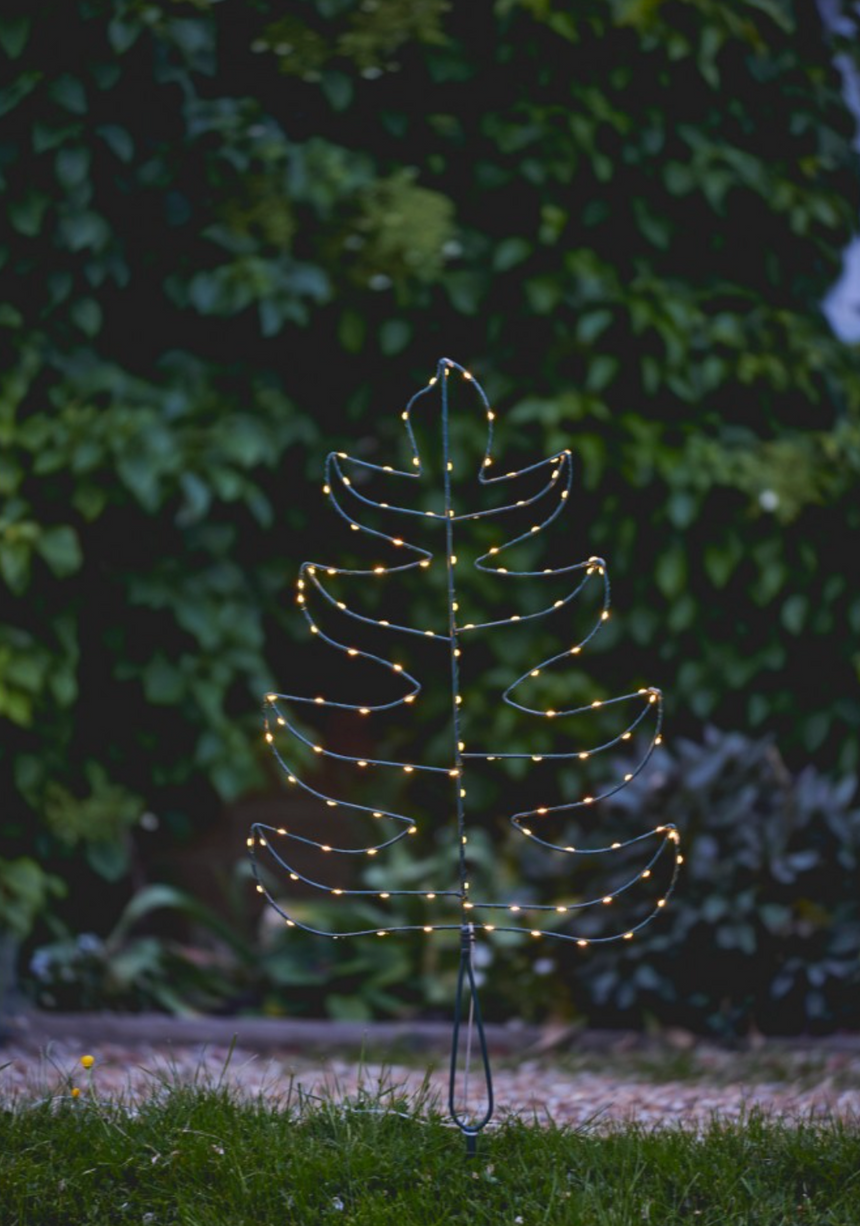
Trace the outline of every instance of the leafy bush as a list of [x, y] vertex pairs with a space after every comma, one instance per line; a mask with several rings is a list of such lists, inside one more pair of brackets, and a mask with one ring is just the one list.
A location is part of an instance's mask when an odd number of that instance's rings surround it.
[[[35, 951], [30, 960], [30, 995], [43, 1008], [73, 1011], [110, 1008], [116, 1010], [155, 1009], [181, 1014], [203, 1009], [217, 1009], [236, 1002], [254, 981], [253, 954], [240, 929], [180, 890], [156, 884], [138, 892], [105, 938], [86, 932], [75, 935], [64, 933]], [[194, 922], [207, 941], [207, 947], [184, 945], [175, 940], [140, 934], [139, 922], [151, 918], [153, 912], [168, 910]]]
[[[253, 734], [256, 698], [283, 669], [295, 624], [283, 617], [287, 579], [329, 525], [309, 523], [301, 491], [328, 438], [366, 422], [370, 453], [381, 396], [398, 398], [445, 351], [474, 365], [498, 403], [506, 443], [520, 453], [574, 446], [594, 512], [586, 549], [611, 558], [625, 610], [600, 642], [607, 686], [614, 688], [657, 652], [659, 682], [677, 705], [671, 726], [696, 734], [699, 721], [775, 732], [791, 763], [815, 752], [823, 766], [857, 767], [859, 597], [846, 561], [829, 547], [860, 529], [860, 387], [855, 354], [831, 336], [819, 308], [858, 214], [857, 155], [832, 53], [858, 57], [858, 43], [822, 34], [814, 6], [791, 0], [584, 1], [568, 11], [539, 0], [497, 0], [492, 7], [405, 0], [230, 4], [206, 0], [11, 0], [0, 17], [3, 301], [0, 305], [0, 787], [3, 854], [64, 872], [82, 856], [104, 877], [124, 872], [136, 813], [152, 809], [176, 838], [204, 828], [223, 803], [264, 785]], [[74, 925], [79, 891], [61, 905]]]
[[[672, 821], [682, 832], [683, 867], [679, 885], [663, 915], [629, 942], [583, 951], [547, 941], [537, 955], [529, 939], [501, 933], [478, 945], [478, 973], [486, 1014], [498, 1018], [583, 1017], [595, 1024], [684, 1024], [697, 1031], [733, 1034], [756, 1028], [773, 1033], [860, 1027], [860, 899], [856, 890], [860, 860], [860, 808], [854, 776], [834, 782], [811, 767], [792, 775], [772, 742], [710, 730], [702, 743], [683, 740], [656, 751], [651, 767], [610, 799], [601, 819], [629, 832]], [[441, 1010], [447, 1017], [456, 974], [456, 947], [449, 941], [336, 942], [287, 932], [267, 908], [257, 938], [175, 890], [153, 886], [139, 894], [107, 938], [68, 936], [38, 950], [30, 963], [35, 998], [47, 1008], [152, 1007], [181, 1012], [190, 1007], [242, 1008], [356, 1019]], [[469, 838], [476, 870], [492, 873], [499, 894], [553, 901], [558, 883], [544, 872], [522, 881], [522, 868], [478, 830]], [[376, 864], [365, 869], [365, 884], [380, 888], [438, 879], [447, 868], [448, 847], [418, 860], [404, 852], [383, 872]], [[159, 908], [170, 908], [194, 920], [209, 952], [133, 934], [137, 923]], [[360, 916], [369, 926], [384, 922], [422, 923], [422, 902], [403, 898], [390, 901], [384, 914], [368, 901]], [[336, 926], [342, 915], [329, 899], [290, 900], [291, 913], [317, 925]], [[641, 851], [630, 849], [630, 865], [640, 868]]]
[[575, 977], [600, 1017], [655, 1018], [731, 1032], [756, 1027], [769, 1033], [860, 1025], [860, 900], [857, 885], [860, 862], [860, 809], [854, 776], [833, 782], [809, 766], [796, 775], [789, 772], [773, 742], [708, 730], [703, 744], [680, 740], [672, 752], [660, 750], [653, 767], [611, 800], [617, 814], [632, 824], [675, 822], [683, 833], [685, 860], [678, 889], [660, 922], [639, 933], [636, 940], [594, 957]]
[[10, 939], [22, 940], [30, 933], [41, 912], [47, 908], [52, 897], [62, 897], [64, 890], [62, 881], [55, 876], [47, 874], [37, 862], [27, 857], [19, 857], [14, 860], [0, 859], [0, 935], [8, 935]]

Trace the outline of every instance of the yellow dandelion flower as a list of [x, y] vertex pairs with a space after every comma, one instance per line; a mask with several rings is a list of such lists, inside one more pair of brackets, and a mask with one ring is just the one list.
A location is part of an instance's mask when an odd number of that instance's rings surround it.
[[81, 1090], [77, 1087], [73, 1087], [71, 1090], [71, 1094], [72, 1098], [76, 1098], [80, 1096]]
[[90, 1069], [95, 1062], [95, 1058], [89, 1054], [85, 1054], [80, 1057], [80, 1064], [86, 1069]]

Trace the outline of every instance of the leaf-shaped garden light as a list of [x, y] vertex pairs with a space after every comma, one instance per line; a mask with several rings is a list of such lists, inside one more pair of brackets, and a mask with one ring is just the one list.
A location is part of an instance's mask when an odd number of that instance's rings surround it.
[[[450, 1115], [471, 1144], [493, 1114], [492, 1079], [472, 960], [476, 933], [518, 932], [587, 946], [628, 939], [660, 912], [672, 891], [681, 861], [676, 827], [663, 825], [606, 846], [576, 848], [550, 832], [553, 815], [589, 807], [622, 788], [640, 771], [661, 739], [662, 698], [654, 687], [584, 705], [539, 709], [518, 697], [533, 679], [579, 655], [609, 616], [610, 590], [606, 564], [599, 556], [554, 569], [516, 570], [502, 564], [505, 554], [547, 528], [565, 510], [573, 481], [570, 450], [516, 471], [493, 476], [493, 412], [480, 385], [466, 369], [443, 357], [433, 378], [410, 400], [402, 414], [411, 452], [411, 467], [405, 471], [336, 452], [328, 455], [323, 492], [350, 530], [383, 545], [392, 560], [362, 568], [339, 566], [331, 560], [302, 563], [295, 597], [313, 635], [343, 656], [343, 667], [356, 663], [377, 670], [395, 695], [385, 701], [347, 702], [325, 695], [267, 694], [264, 703], [265, 736], [290, 784], [327, 807], [369, 820], [384, 834], [360, 847], [336, 845], [335, 841], [255, 822], [248, 842], [257, 885], [288, 926], [331, 937], [386, 937], [394, 933], [457, 930], [461, 947], [454, 1016], [449, 1102]], [[648, 735], [647, 748], [631, 773], [595, 794], [519, 810], [508, 817], [518, 836], [560, 857], [609, 855], [643, 843], [644, 860], [607, 891], [592, 897], [571, 896], [552, 904], [478, 898], [471, 885], [468, 859], [467, 776], [479, 763], [520, 759], [557, 763], [560, 767], [623, 746], [641, 724]], [[601, 608], [585, 636], [511, 680], [501, 697], [521, 714], [557, 721], [593, 712], [594, 708], [633, 703], [635, 713], [623, 729], [597, 745], [550, 753], [505, 752], [465, 741], [461, 667], [472, 636], [562, 611], [595, 581], [602, 592]], [[450, 777], [458, 843], [455, 885], [447, 889], [430, 882], [422, 889], [341, 888], [337, 872], [321, 870], [324, 881], [293, 863], [299, 846], [317, 851], [329, 869], [332, 857], [384, 857], [394, 845], [417, 833], [425, 817], [327, 795], [301, 780], [290, 760], [291, 737], [319, 755], [360, 773], [382, 769]], [[404, 635], [434, 640], [446, 648], [450, 707], [448, 760], [436, 763], [380, 759], [342, 753], [309, 739], [292, 709], [300, 704], [352, 712], [360, 718], [396, 711], [407, 717], [422, 688], [417, 676], [395, 658], [360, 644], [371, 628], [389, 631], [392, 643]], [[456, 583], [458, 539], [475, 520], [503, 518], [526, 507], [545, 508], [534, 515], [540, 521], [489, 548], [473, 565], [485, 575], [538, 583], [550, 577], [567, 576], [571, 590], [545, 607], [473, 623], [461, 622]], [[363, 901], [403, 897], [420, 899], [438, 910], [432, 922], [325, 931], [301, 920], [271, 894], [257, 860], [265, 856], [267, 869], [282, 870], [291, 881], [335, 897], [360, 897]], [[424, 572], [442, 562], [447, 579], [445, 632], [367, 615], [329, 590], [343, 575], [349, 584], [408, 571]], [[487, 424], [487, 443], [477, 476], [487, 493], [524, 477], [543, 482], [535, 492], [501, 505], [458, 511], [453, 500], [449, 385], [453, 376], [467, 384]], [[372, 477], [394, 484], [420, 480], [423, 470], [415, 428], [415, 412], [431, 399], [441, 410], [443, 500], [432, 510], [369, 497], [360, 487]], [[584, 913], [608, 905], [652, 874], [666, 852], [666, 887], [651, 909], [631, 927], [602, 936], [583, 926]], [[457, 1108], [460, 1027], [467, 994], [469, 1004], [468, 1057], [475, 1028], [482, 1060], [485, 1096], [481, 1112], [471, 1116]], [[445, 542], [432, 550], [406, 539], [419, 520], [431, 523]], [[398, 526], [390, 533], [362, 522], [371, 509], [393, 519]], [[332, 619], [350, 632], [339, 638], [317, 623]]]

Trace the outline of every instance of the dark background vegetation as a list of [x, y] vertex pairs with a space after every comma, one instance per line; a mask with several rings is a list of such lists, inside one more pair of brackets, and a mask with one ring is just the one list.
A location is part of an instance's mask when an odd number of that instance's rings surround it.
[[[262, 935], [241, 855], [248, 818], [270, 810], [280, 786], [259, 741], [258, 698], [294, 674], [306, 632], [291, 603], [297, 562], [320, 554], [333, 522], [318, 492], [324, 455], [333, 444], [375, 459], [394, 445], [401, 405], [445, 353], [474, 369], [498, 410], [504, 448], [525, 459], [573, 448], [578, 545], [610, 561], [619, 613], [592, 646], [603, 692], [619, 694], [645, 678], [667, 692], [667, 745], [648, 778], [614, 803], [631, 824], [669, 813], [690, 836], [688, 869], [669, 914], [640, 942], [586, 963], [528, 948], [500, 945], [486, 991], [496, 1013], [558, 1011], [602, 1020], [777, 1029], [859, 1024], [857, 862], [860, 832], [853, 773], [858, 768], [860, 372], [857, 351], [833, 336], [820, 310], [856, 223], [860, 193], [853, 129], [832, 57], [858, 48], [824, 32], [814, 6], [794, 0], [518, 0], [446, 5], [443, 0], [220, 0], [79, 0], [18, 6], [10, 0], [0, 18], [0, 225], [0, 919], [34, 995], [45, 1005], [253, 1008], [357, 1015], [449, 1006], [451, 969], [444, 951], [394, 941], [369, 949]], [[476, 715], [503, 745], [509, 729], [491, 694], [476, 697]]]

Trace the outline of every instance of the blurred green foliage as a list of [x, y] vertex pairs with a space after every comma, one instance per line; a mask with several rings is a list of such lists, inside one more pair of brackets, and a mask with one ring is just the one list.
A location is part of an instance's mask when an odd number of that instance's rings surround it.
[[[0, 936], [15, 941], [24, 940], [30, 933], [39, 915], [49, 904], [52, 897], [62, 897], [64, 889], [62, 881], [55, 876], [45, 873], [41, 865], [29, 857], [19, 857], [12, 860], [0, 860]], [[0, 982], [0, 998], [3, 989], [10, 985]]]
[[254, 720], [257, 698], [286, 668], [301, 626], [283, 610], [295, 564], [328, 528], [306, 488], [331, 440], [357, 436], [365, 453], [392, 441], [398, 405], [444, 352], [472, 366], [495, 400], [506, 445], [527, 457], [571, 445], [579, 463], [578, 513], [589, 526], [581, 544], [610, 560], [621, 614], [596, 644], [605, 681], [621, 690], [643, 669], [670, 694], [669, 728], [693, 732], [701, 720], [775, 734], [789, 761], [858, 766], [860, 592], [847, 553], [860, 525], [860, 383], [855, 352], [832, 336], [819, 310], [858, 214], [858, 165], [832, 54], [859, 50], [822, 32], [814, 6], [790, 0], [586, 0], [569, 8], [538, 0], [455, 6], [440, 0], [325, 0], [231, 5], [214, 0], [10, 0], [0, 17], [0, 269], [0, 792], [0, 869], [27, 855], [53, 868], [84, 852], [94, 872], [109, 879], [124, 871], [134, 815], [151, 807], [175, 833], [204, 826], [218, 806], [264, 784]]
[[[860, 815], [856, 777], [834, 782], [810, 766], [793, 774], [771, 741], [708, 729], [701, 743], [680, 739], [669, 749], [659, 748], [649, 768], [609, 800], [602, 819], [632, 833], [669, 821], [683, 829], [684, 874], [661, 920], [638, 931], [635, 940], [584, 949], [546, 938], [537, 947], [526, 933], [498, 932], [475, 948], [483, 1011], [490, 1017], [540, 1021], [552, 1017], [626, 1026], [678, 1025], [727, 1038], [755, 1030], [769, 1034], [855, 1030], [860, 1026], [860, 901], [856, 886], [860, 861]], [[30, 963], [35, 999], [48, 1008], [243, 1009], [354, 1020], [431, 1011], [448, 1017], [456, 983], [458, 950], [447, 932], [416, 941], [341, 941], [288, 931], [268, 908], [256, 933], [242, 914], [250, 871], [245, 863], [225, 890], [218, 913], [176, 889], [157, 884], [139, 891], [104, 940], [89, 932], [40, 946]], [[335, 931], [349, 922], [367, 926], [432, 923], [438, 916], [423, 898], [354, 899], [346, 922], [341, 899], [299, 899], [263, 867], [264, 880], [294, 918]], [[548, 875], [558, 897], [571, 898], [568, 863], [550, 865], [530, 848], [518, 862], [503, 857], [484, 829], [469, 835], [470, 869], [493, 882], [493, 898], [545, 899]], [[392, 862], [369, 866], [362, 882], [373, 889], [414, 889], [450, 876], [450, 848], [441, 845], [425, 855], [397, 846]], [[139, 920], [164, 909], [187, 916], [210, 938], [208, 950], [134, 933]], [[633, 845], [614, 864], [616, 880], [634, 878], [643, 865], [642, 845]], [[592, 938], [606, 933], [600, 917], [588, 910], [576, 916], [576, 934]], [[19, 880], [22, 904], [45, 905], [34, 893], [33, 864]], [[10, 902], [0, 875], [0, 918]], [[617, 761], [618, 776], [636, 767], [630, 759]], [[664, 890], [669, 872], [663, 864], [654, 871]], [[593, 897], [596, 874], [583, 887]], [[635, 904], [623, 902], [628, 923]]]
[[648, 1018], [726, 1034], [746, 1033], [751, 1026], [770, 1034], [860, 1027], [860, 898], [856, 889], [860, 864], [860, 816], [856, 776], [833, 782], [809, 765], [796, 774], [788, 770], [773, 742], [707, 730], [703, 743], [680, 740], [672, 751], [658, 750], [650, 769], [609, 801], [610, 810], [632, 824], [674, 822], [684, 831], [685, 864], [680, 884], [660, 922], [642, 930], [636, 940], [608, 954], [595, 951], [588, 966], [570, 966], [593, 1014], [640, 1024]]

